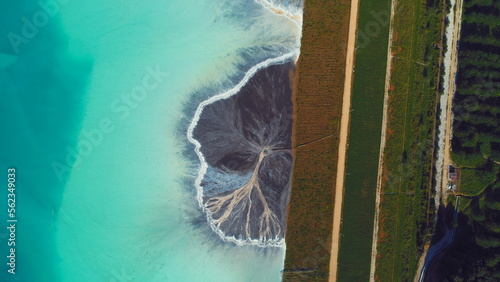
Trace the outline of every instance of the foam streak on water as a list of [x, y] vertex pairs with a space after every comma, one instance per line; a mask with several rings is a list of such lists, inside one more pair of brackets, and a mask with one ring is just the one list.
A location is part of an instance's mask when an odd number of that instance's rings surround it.
[[295, 23], [300, 27], [302, 26], [303, 10], [303, 3], [301, 0], [297, 1], [281, 1], [277, 0], [273, 1], [265, 0], [254, 0], [261, 4], [266, 8], [275, 14], [285, 16]]

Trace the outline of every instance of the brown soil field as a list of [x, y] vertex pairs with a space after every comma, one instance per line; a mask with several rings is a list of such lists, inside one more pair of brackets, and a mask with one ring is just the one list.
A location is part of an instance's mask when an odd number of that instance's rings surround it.
[[350, 1], [346, 0], [331, 2], [308, 0], [304, 8], [302, 46], [295, 76], [294, 94], [292, 98], [294, 102], [294, 117], [293, 142], [295, 161], [287, 224], [285, 269], [283, 273], [283, 281], [327, 281], [329, 269], [337, 164], [341, 114], [344, 85]]

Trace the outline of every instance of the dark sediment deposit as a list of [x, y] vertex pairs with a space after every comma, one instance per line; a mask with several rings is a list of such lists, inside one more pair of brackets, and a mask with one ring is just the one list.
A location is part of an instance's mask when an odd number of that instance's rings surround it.
[[201, 150], [208, 167], [201, 184], [203, 191], [203, 204], [213, 228], [225, 237], [232, 237], [240, 242], [256, 242], [261, 245], [276, 245], [281, 243], [285, 235], [286, 211], [290, 194], [290, 184], [293, 161], [291, 150], [291, 142], [293, 115], [291, 98], [292, 92], [292, 82], [289, 75], [296, 69], [292, 62], [283, 64], [269, 66], [258, 71], [242, 88], [238, 93], [226, 99], [219, 100], [205, 107], [192, 135], [201, 145]]

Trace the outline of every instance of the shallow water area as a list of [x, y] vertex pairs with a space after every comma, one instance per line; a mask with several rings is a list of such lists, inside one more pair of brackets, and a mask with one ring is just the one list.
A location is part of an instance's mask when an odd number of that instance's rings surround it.
[[[0, 120], [0, 130], [7, 133], [1, 140], [0, 162], [2, 173], [13, 166], [17, 172], [17, 228], [16, 275], [11, 276], [1, 268], [0, 281], [278, 281], [283, 267], [284, 248], [261, 248], [254, 246], [240, 246], [223, 240], [212, 231], [198, 202], [194, 183], [200, 169], [200, 164], [187, 137], [187, 128], [199, 103], [217, 94], [226, 92], [242, 80], [250, 69], [260, 62], [298, 51], [301, 27], [284, 16], [277, 15], [256, 1], [224, 1], [210, 0], [188, 1], [88, 1], [24, 0], [5, 4], [0, 22]], [[8, 252], [4, 234], [0, 232], [1, 257]], [[0, 219], [6, 222], [8, 214], [0, 213]], [[8, 194], [4, 189], [0, 196], [6, 199]]]
[[[93, 65], [89, 81], [84, 118], [74, 151], [80, 156], [71, 164], [71, 171], [63, 176], [68, 178], [61, 205], [57, 213], [57, 248], [60, 260], [59, 277], [61, 281], [84, 281], [132, 279], [139, 281], [278, 281], [283, 263], [284, 248], [265, 250], [255, 247], [242, 247], [220, 240], [210, 229], [197, 205], [193, 183], [199, 164], [182, 153], [188, 141], [178, 127], [191, 119], [183, 106], [226, 90], [241, 79], [254, 64], [290, 51], [297, 46], [296, 25], [276, 16], [254, 1], [231, 1], [226, 3], [205, 0], [194, 3], [182, 1], [119, 2], [94, 3], [79, 1], [68, 2], [61, 14], [62, 26], [69, 36], [68, 49], [73, 56], [91, 56]], [[271, 30], [276, 24], [281, 24], [282, 28]], [[209, 85], [211, 91], [199, 91]]]

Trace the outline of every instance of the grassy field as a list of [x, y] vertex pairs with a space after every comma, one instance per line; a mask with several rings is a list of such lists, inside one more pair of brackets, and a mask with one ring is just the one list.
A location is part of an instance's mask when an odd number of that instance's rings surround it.
[[[328, 277], [333, 219], [333, 209], [338, 151], [338, 138], [340, 127], [341, 108], [345, 71], [345, 52], [347, 41], [350, 1], [346, 0], [336, 1], [335, 6], [331, 2], [308, 0], [305, 7], [302, 44], [298, 68], [299, 73], [295, 82], [294, 101], [295, 120], [294, 129], [294, 147], [301, 144], [308, 143], [294, 151], [295, 159], [287, 226], [286, 241], [287, 246], [283, 281], [327, 281]], [[307, 143], [319, 139], [321, 141]]]
[[393, 27], [394, 32], [393, 41], [388, 110], [388, 119], [384, 157], [382, 187], [376, 268], [376, 281], [410, 281], [415, 276], [418, 262], [425, 242], [429, 240], [432, 229], [434, 211], [432, 202], [433, 164], [437, 107], [439, 92], [441, 42], [444, 14], [444, 1], [437, 0], [424, 2], [414, 0], [410, 1], [397, 1]]
[[390, 0], [376, 0], [372, 1], [360, 0], [359, 15], [352, 100], [352, 106], [349, 142], [349, 146], [347, 154], [345, 188], [338, 267], [338, 281], [368, 281], [370, 272], [372, 238], [379, 153], [381, 132], [388, 39], [390, 7]]

